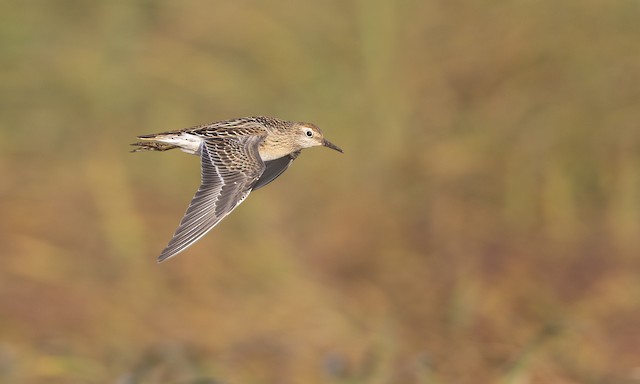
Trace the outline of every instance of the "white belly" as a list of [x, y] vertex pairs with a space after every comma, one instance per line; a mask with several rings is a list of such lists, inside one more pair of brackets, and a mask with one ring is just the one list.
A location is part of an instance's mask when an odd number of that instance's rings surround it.
[[258, 149], [260, 157], [264, 161], [268, 161], [280, 158], [289, 154], [293, 152], [288, 149], [284, 147], [280, 146], [274, 146], [260, 145]]

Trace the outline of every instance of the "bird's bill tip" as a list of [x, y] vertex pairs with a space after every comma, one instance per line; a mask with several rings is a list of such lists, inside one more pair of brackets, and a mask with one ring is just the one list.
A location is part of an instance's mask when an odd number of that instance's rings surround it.
[[324, 146], [335, 150], [341, 153], [344, 153], [343, 150], [334, 144], [325, 139], [323, 139], [322, 144]]

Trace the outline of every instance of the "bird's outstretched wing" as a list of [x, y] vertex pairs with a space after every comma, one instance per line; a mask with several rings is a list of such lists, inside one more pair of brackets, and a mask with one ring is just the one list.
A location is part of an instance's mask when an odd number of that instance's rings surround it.
[[265, 170], [265, 166], [259, 155], [258, 146], [265, 137], [256, 135], [237, 138], [211, 138], [203, 141], [201, 151], [202, 177], [200, 186], [188, 208], [173, 237], [158, 258], [158, 263], [181, 252], [198, 240], [216, 225], [248, 196], [256, 182]]
[[290, 154], [280, 158], [264, 162], [265, 166], [265, 170], [260, 177], [255, 183], [252, 187], [252, 191], [263, 187], [271, 182], [281, 175], [291, 164], [297, 157], [301, 151], [297, 151]]

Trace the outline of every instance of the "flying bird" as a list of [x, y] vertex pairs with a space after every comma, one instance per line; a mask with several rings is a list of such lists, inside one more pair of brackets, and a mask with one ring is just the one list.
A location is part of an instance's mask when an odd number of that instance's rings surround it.
[[251, 192], [267, 185], [283, 173], [299, 155], [302, 149], [317, 146], [324, 146], [343, 153], [341, 149], [324, 138], [322, 131], [312, 123], [286, 121], [271, 117], [260, 116], [231, 119], [168, 132], [138, 136], [141, 141], [131, 144], [137, 147], [131, 152], [148, 151], [165, 151], [177, 148], [187, 153], [200, 156], [201, 160], [201, 183], [177, 229], [166, 247], [157, 258], [161, 262], [180, 253], [193, 244], [214, 227], [244, 201]]

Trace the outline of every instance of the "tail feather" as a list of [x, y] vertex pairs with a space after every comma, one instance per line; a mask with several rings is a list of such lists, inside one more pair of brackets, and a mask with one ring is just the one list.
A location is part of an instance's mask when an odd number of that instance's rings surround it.
[[[153, 151], [165, 151], [173, 149], [178, 148], [178, 146], [170, 144], [152, 141], [143, 141], [130, 144], [133, 146], [138, 146], [134, 149], [130, 152]], [[140, 137], [138, 138], [145, 139], [144, 137]]]
[[137, 138], [143, 141], [131, 144], [139, 148], [134, 149], [133, 152], [142, 151], [164, 151], [176, 148], [178, 148], [187, 153], [196, 155], [200, 153], [200, 149], [203, 139], [199, 136], [182, 132], [168, 132], [159, 134], [143, 135]]

